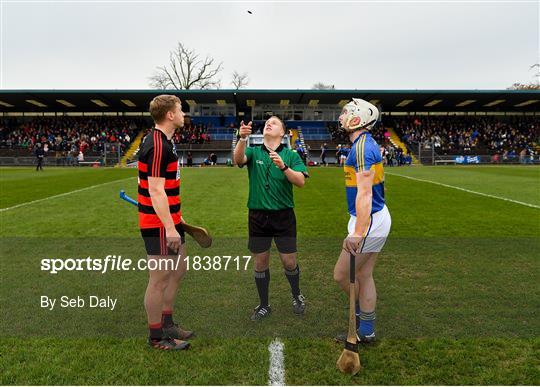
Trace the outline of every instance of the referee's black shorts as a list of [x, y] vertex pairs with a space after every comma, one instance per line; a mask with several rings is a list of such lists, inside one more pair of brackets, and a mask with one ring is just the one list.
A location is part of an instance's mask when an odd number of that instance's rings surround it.
[[[143, 238], [147, 254], [150, 255], [178, 255], [178, 253], [167, 247], [166, 238], [166, 234], [164, 226], [159, 228], [150, 228], [140, 229], [142, 237]], [[181, 222], [180, 224], [175, 225], [176, 229], [180, 235], [182, 244], [186, 243], [185, 242], [185, 233]]]
[[248, 247], [251, 252], [255, 254], [266, 252], [270, 249], [273, 238], [277, 248], [280, 253], [288, 254], [297, 252], [296, 239], [296, 218], [293, 208], [279, 210], [249, 210], [249, 238]]

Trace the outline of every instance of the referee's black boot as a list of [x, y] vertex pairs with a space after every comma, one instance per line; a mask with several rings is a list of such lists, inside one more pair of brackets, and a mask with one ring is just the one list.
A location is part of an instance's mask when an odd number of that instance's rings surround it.
[[296, 314], [300, 315], [304, 314], [306, 306], [305, 305], [305, 297], [301, 294], [297, 296], [293, 296], [293, 304], [292, 302], [293, 308], [293, 312]]
[[263, 319], [267, 317], [271, 314], [271, 309], [269, 305], [267, 306], [262, 306], [258, 305], [254, 310], [252, 315], [251, 316], [251, 320], [254, 321], [258, 321]]

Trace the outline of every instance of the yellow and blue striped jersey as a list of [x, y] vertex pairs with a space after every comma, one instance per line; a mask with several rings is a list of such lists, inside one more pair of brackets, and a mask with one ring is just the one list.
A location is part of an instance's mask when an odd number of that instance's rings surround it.
[[379, 146], [369, 132], [363, 132], [353, 143], [351, 149], [344, 166], [346, 190], [346, 195], [348, 206], [348, 210], [351, 215], [356, 216], [355, 200], [358, 192], [356, 178], [356, 172], [373, 170], [375, 174], [372, 189], [372, 214], [381, 210], [385, 206], [384, 191], [384, 170]]

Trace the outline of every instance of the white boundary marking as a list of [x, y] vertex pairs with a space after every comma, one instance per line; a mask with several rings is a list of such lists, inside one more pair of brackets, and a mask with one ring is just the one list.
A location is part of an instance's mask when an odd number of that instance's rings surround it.
[[121, 179], [95, 185], [90, 186], [75, 190], [55, 195], [35, 200], [18, 204], [12, 207], [0, 208], [0, 212], [3, 212], [18, 208], [29, 205], [41, 202], [48, 200], [66, 196], [72, 194], [81, 192], [99, 187], [119, 182], [127, 180], [137, 178], [135, 177], [128, 177], [130, 178]]
[[470, 190], [463, 188], [446, 184], [424, 179], [417, 178], [385, 171], [384, 173], [392, 176], [396, 176], [412, 180], [417, 181], [434, 184], [448, 188], [459, 190], [465, 192], [474, 194], [486, 197], [497, 199], [510, 202], [521, 205], [533, 208], [540, 209], [540, 206], [532, 204], [511, 199], [484, 193]]
[[269, 377], [268, 385], [273, 386], [285, 386], [285, 378], [284, 355], [283, 353], [284, 345], [277, 337], [269, 344], [268, 349], [270, 354]]

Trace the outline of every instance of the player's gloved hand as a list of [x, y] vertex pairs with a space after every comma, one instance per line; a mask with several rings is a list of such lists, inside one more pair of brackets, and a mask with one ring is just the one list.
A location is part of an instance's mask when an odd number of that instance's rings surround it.
[[343, 247], [346, 251], [355, 255], [359, 254], [360, 247], [363, 239], [362, 235], [358, 234], [350, 234], [345, 238], [343, 243]]
[[169, 229], [166, 229], [166, 233], [167, 247], [177, 253], [178, 252], [181, 245], [181, 239], [180, 235], [176, 229], [177, 228], [173, 227]]
[[279, 169], [283, 169], [285, 166], [285, 164], [279, 154], [274, 151], [270, 150], [269, 153], [269, 155], [272, 161]]
[[246, 125], [245, 126], [244, 121], [241, 121], [240, 125], [239, 134], [241, 138], [245, 138], [249, 136], [252, 132], [252, 121], [251, 121]]

